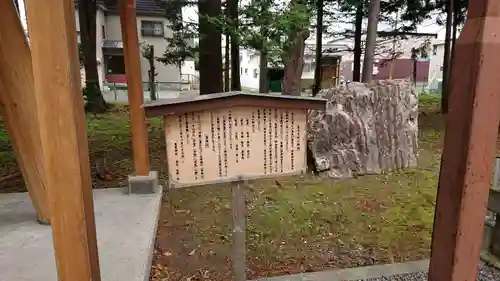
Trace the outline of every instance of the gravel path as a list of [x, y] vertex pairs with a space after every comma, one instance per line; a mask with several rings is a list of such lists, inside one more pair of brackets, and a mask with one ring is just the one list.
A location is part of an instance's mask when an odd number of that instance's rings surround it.
[[[417, 272], [415, 273], [411, 273], [399, 275], [395, 275], [393, 276], [358, 280], [361, 281], [427, 281], [427, 272]], [[493, 268], [488, 266], [483, 263], [481, 263], [478, 270], [478, 276], [477, 281], [496, 281], [500, 280], [500, 270]]]

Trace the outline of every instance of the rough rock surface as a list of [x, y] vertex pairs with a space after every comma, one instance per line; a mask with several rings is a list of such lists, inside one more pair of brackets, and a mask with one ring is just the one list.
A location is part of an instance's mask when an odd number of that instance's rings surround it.
[[322, 172], [331, 178], [350, 177], [354, 174], [367, 174], [413, 167], [417, 166], [418, 140], [418, 98], [409, 80], [381, 80], [369, 85], [361, 83], [351, 83], [337, 88], [327, 89], [318, 93], [318, 97], [327, 99], [326, 112], [314, 110], [309, 112], [308, 121], [308, 144], [318, 172]]

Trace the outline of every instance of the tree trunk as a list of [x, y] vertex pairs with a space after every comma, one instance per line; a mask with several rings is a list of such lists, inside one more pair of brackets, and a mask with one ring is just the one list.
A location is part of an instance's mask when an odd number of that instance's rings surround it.
[[418, 61], [415, 57], [413, 60], [413, 82], [415, 87], [416, 87], [417, 81], [416, 82], [417, 78], [417, 75]]
[[225, 40], [225, 47], [224, 70], [224, 91], [226, 92], [230, 91], [230, 41], [230, 36], [227, 34], [226, 33]]
[[286, 56], [285, 60], [285, 64], [283, 82], [283, 94], [289, 95], [300, 96], [301, 94], [301, 79], [304, 63], [303, 57], [305, 46], [305, 41], [309, 35], [309, 30], [301, 30], [289, 37], [293, 38], [293, 42]]
[[316, 0], [317, 19], [316, 24], [316, 47], [315, 68], [314, 81], [313, 96], [316, 96], [319, 91], [320, 91], [322, 82], [322, 46], [323, 24], [323, 0]]
[[81, 0], [78, 7], [81, 44], [83, 48], [84, 58], [83, 64], [84, 64], [86, 84], [85, 87], [84, 92], [87, 102], [85, 110], [96, 113], [101, 113], [107, 110], [108, 106], [103, 97], [100, 88], [98, 69], [96, 54], [96, 15], [97, 9], [95, 0]]
[[220, 16], [221, 10], [221, 0], [198, 0], [199, 24], [199, 51], [200, 49], [199, 58], [200, 94], [208, 94], [221, 92], [223, 91], [222, 78], [222, 61], [221, 38], [221, 31], [215, 26], [208, 21], [205, 17], [216, 17]]
[[[268, 29], [265, 22], [260, 27], [261, 36], [264, 40], [262, 43], [260, 52], [259, 63], [259, 93], [269, 93], [268, 67], [268, 51], [266, 41], [268, 37]], [[261, 6], [261, 12], [262, 14], [266, 13], [265, 9], [269, 8], [266, 1], [266, 5]]]
[[157, 99], [156, 94], [156, 88], [155, 79], [156, 73], [155, 69], [154, 52], [154, 47], [155, 46], [151, 45], [149, 46], [150, 50], [149, 50], [151, 55], [148, 59], [149, 64], [150, 68], [148, 72], [149, 78], [149, 82], [150, 98], [151, 100], [155, 100]]
[[365, 55], [363, 64], [363, 68], [362, 81], [365, 83], [370, 83], [372, 80], [374, 59], [374, 55], [377, 36], [378, 17], [380, 12], [380, 0], [371, 0], [370, 2], [368, 14], [368, 19], [367, 38], [366, 42]]
[[459, 0], [455, 0], [453, 10], [454, 10], [453, 23], [451, 48], [450, 69], [449, 68], [450, 78], [449, 78], [451, 81], [451, 74], [453, 67], [454, 58], [455, 52], [455, 48], [457, 37], [458, 26], [459, 20], [459, 15], [461, 8], [461, 4]]
[[260, 54], [259, 76], [259, 93], [269, 93], [268, 69], [268, 55], [266, 51], [261, 51]]
[[445, 114], [448, 113], [449, 88], [451, 58], [451, 37], [453, 25], [453, 8], [454, 0], [448, 0], [446, 4], [446, 11], [447, 15], [446, 26], [445, 43], [444, 47], [443, 68], [443, 72], [441, 96], [441, 113]]
[[[239, 39], [237, 33], [233, 32], [230, 39], [231, 63], [231, 90], [236, 91], [241, 91], [240, 72], [239, 47]], [[238, 29], [238, 0], [228, 0], [228, 9], [229, 19], [231, 20], [233, 29]]]
[[363, 1], [361, 1], [356, 10], [355, 24], [354, 43], [354, 49], [353, 72], [353, 81], [360, 82], [361, 80], [361, 61], [362, 49], [361, 44], [362, 38], [363, 16], [363, 7], [364, 9]]

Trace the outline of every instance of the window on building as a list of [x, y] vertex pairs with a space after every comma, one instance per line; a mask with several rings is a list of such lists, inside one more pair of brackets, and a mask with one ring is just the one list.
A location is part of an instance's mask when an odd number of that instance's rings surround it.
[[240, 67], [240, 74], [243, 74], [243, 69], [244, 68]]
[[159, 37], [163, 37], [164, 35], [164, 29], [163, 22], [161, 21], [141, 21], [141, 35], [144, 36]]
[[106, 67], [107, 71], [106, 69], [107, 74], [125, 74], [125, 69], [124, 56], [122, 55], [111, 55], [107, 60]]
[[105, 27], [104, 25], [101, 26], [102, 32], [102, 39], [105, 39], [106, 38]]
[[245, 72], [244, 70], [245, 75], [248, 74], [248, 68], [245, 68]]
[[436, 45], [434, 45], [433, 48], [433, 55], [437, 55], [438, 46]]
[[258, 76], [258, 70], [257, 69], [253, 69], [253, 78], [257, 78]]

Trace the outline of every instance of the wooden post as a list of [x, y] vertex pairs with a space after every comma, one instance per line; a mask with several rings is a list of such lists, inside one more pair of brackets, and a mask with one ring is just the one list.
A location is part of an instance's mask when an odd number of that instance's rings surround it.
[[124, 54], [127, 82], [129, 109], [131, 122], [132, 136], [132, 141], [134, 164], [136, 175], [148, 175], [149, 171], [149, 163], [148, 140], [144, 109], [142, 107], [144, 100], [142, 88], [141, 68], [140, 57], [139, 42], [137, 29], [136, 10], [136, 0], [120, 0], [120, 15]]
[[438, 189], [429, 275], [429, 281], [469, 281], [476, 280], [483, 229], [496, 146], [496, 141], [500, 116], [500, 98], [498, 73], [500, 73], [500, 57], [497, 52], [500, 47], [500, 40], [497, 35], [499, 28], [500, 1], [494, 0], [469, 1], [468, 20], [457, 42], [456, 53], [451, 83], [450, 110], [447, 116], [447, 123]]
[[246, 238], [245, 234], [246, 222], [246, 209], [244, 193], [244, 188], [247, 184], [247, 181], [243, 181], [242, 177], [238, 177], [238, 180], [233, 187], [233, 204], [232, 208], [233, 216], [233, 260], [232, 258], [234, 279], [236, 281], [246, 281]]
[[0, 5], [0, 10], [3, 14], [0, 18], [0, 67], [0, 112], [4, 117], [5, 122], [17, 160], [34, 207], [41, 223], [49, 223], [49, 205], [46, 193], [46, 183], [44, 177], [44, 171], [42, 163], [42, 152], [40, 148], [40, 133], [37, 120], [38, 111], [35, 99], [33, 84], [33, 74], [30, 50], [23, 29], [13, 2], [8, 0], [1, 0]]
[[99, 265], [94, 217], [87, 141], [83, 108], [83, 98], [80, 82], [78, 61], [74, 2], [64, 0], [26, 0], [27, 14], [30, 23], [29, 27], [31, 44], [35, 94], [35, 99], [39, 110], [38, 115], [41, 137], [41, 146], [52, 215], [51, 217], [52, 231], [58, 276], [59, 281], [100, 281]]

